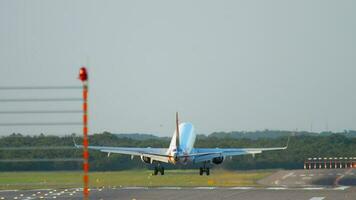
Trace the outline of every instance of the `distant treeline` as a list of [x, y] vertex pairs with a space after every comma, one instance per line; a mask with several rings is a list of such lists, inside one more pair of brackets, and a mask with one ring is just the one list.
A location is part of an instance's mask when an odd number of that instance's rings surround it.
[[[250, 155], [232, 157], [232, 159], [228, 158], [222, 164], [214, 167], [228, 169], [258, 169], [277, 168], [294, 169], [303, 167], [303, 161], [309, 157], [356, 157], [356, 142], [355, 131], [345, 131], [347, 132], [334, 134], [330, 133], [326, 134], [304, 133], [299, 132], [294, 134], [290, 141], [289, 147], [286, 151], [266, 152], [261, 154], [257, 154], [254, 158]], [[20, 134], [12, 134], [12, 135], [0, 138], [0, 171], [15, 171], [26, 170], [30, 171], [39, 170], [79, 170], [83, 167], [81, 162], [63, 162], [59, 161], [41, 162], [21, 162], [29, 159], [76, 158], [80, 158], [82, 154], [80, 149], [57, 149], [52, 150], [32, 149], [14, 150], [13, 147], [73, 146], [73, 140], [72, 136], [46, 136], [42, 134], [37, 136], [24, 136]], [[209, 136], [199, 135], [196, 141], [195, 147], [219, 147], [223, 148], [236, 147], [268, 147], [283, 146], [287, 143], [287, 138], [292, 132], [273, 131], [276, 133], [271, 134], [271, 130], [247, 133], [243, 132], [219, 133], [210, 134]], [[170, 140], [166, 137], [162, 138], [143, 134], [133, 134], [135, 139], [130, 138], [131, 134], [121, 135], [104, 132], [105, 133], [90, 135], [89, 140], [91, 145], [119, 146], [134, 147], [168, 147]], [[130, 156], [111, 154], [109, 159], [106, 154], [98, 151], [90, 151], [90, 170], [96, 171], [119, 170], [138, 168], [148, 168], [149, 166], [141, 162], [140, 158], [136, 157], [131, 161]], [[200, 165], [175, 166], [167, 165], [166, 168], [196, 168]], [[76, 137], [77, 143], [81, 143], [81, 137]], [[14, 159], [20, 162], [6, 162]]]
[[291, 135], [298, 136], [324, 136], [339, 135], [347, 137], [354, 138], [356, 137], [356, 131], [352, 130], [346, 130], [342, 132], [338, 132], [324, 131], [319, 133], [315, 132], [299, 131], [291, 131], [269, 130], [264, 130], [262, 131], [257, 131], [245, 132], [241, 131], [225, 132], [215, 132], [209, 135], [208, 137], [226, 138], [227, 137], [239, 139], [242, 138], [252, 139], [269, 138], [287, 137]]
[[[221, 132], [215, 132], [208, 135], [198, 135], [198, 138], [214, 137], [219, 138], [250, 139], [254, 140], [264, 138], [272, 138], [287, 137], [292, 135], [295, 136], [324, 136], [339, 135], [347, 137], [352, 138], [356, 137], [356, 130], [345, 130], [342, 132], [335, 132], [325, 131], [318, 133], [319, 132], [296, 131], [269, 130], [266, 130], [260, 131], [243, 131]], [[166, 137], [159, 137], [152, 134], [148, 134], [132, 133], [126, 134], [120, 133], [115, 135], [120, 138], [128, 138], [136, 140], [159, 139], [157, 138], [166, 139], [171, 139]]]

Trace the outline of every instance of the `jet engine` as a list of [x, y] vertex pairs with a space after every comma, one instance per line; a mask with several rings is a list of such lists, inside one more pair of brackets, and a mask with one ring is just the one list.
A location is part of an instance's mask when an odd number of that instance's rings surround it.
[[141, 160], [145, 163], [151, 164], [151, 158], [149, 157], [141, 156]]
[[223, 156], [221, 157], [216, 157], [212, 159], [212, 162], [215, 164], [221, 164], [223, 162], [224, 158]]

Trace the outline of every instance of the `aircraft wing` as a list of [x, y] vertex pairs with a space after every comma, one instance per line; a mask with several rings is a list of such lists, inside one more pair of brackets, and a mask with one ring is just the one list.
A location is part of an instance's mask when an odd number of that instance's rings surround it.
[[253, 155], [261, 153], [265, 151], [267, 151], [284, 150], [288, 148], [289, 140], [290, 142], [290, 138], [289, 136], [286, 146], [282, 147], [261, 148], [195, 148], [195, 153], [191, 154], [188, 155], [194, 157], [194, 162], [200, 162], [209, 161], [217, 157], [235, 156], [242, 155], [251, 154]]
[[[154, 160], [162, 162], [168, 162], [169, 157], [166, 152], [167, 152], [167, 148], [151, 148], [149, 147], [145, 148], [125, 147], [118, 147], [98, 146], [88, 146], [88, 149], [98, 150], [109, 154], [112, 153], [122, 154], [134, 156], [140, 156], [149, 157], [153, 160]], [[75, 143], [75, 147], [79, 148], [83, 148], [83, 146], [81, 145], [76, 145]]]
[[188, 155], [194, 157], [194, 162], [200, 162], [209, 161], [217, 157], [235, 156], [242, 155], [251, 154], [253, 155], [261, 153], [265, 151], [283, 150], [287, 149], [287, 145], [286, 147], [282, 147], [264, 148], [195, 148], [195, 153]]

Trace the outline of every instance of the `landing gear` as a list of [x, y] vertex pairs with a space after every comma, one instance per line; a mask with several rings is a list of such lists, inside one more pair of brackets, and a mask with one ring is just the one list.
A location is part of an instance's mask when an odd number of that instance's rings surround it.
[[158, 175], [158, 173], [159, 171], [161, 175], [164, 175], [164, 167], [159, 165], [158, 165], [154, 167], [154, 170], [153, 175]]
[[155, 166], [154, 170], [153, 175], [157, 175], [158, 173], [158, 168]]
[[208, 177], [210, 174], [210, 169], [207, 165], [207, 163], [204, 163], [203, 167], [200, 167], [200, 169], [199, 174], [202, 175], [204, 174], [204, 171]]
[[200, 168], [199, 174], [202, 175], [204, 174], [204, 171], [208, 177], [210, 174], [210, 168], [208, 167], [205, 168], [201, 167]]

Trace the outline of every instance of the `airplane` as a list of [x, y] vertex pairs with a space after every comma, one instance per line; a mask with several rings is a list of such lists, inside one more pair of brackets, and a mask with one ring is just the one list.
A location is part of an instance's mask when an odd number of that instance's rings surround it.
[[[179, 123], [178, 112], [176, 114], [176, 129], [170, 143], [169, 148], [153, 148], [149, 147], [145, 148], [123, 147], [93, 146], [88, 146], [88, 149], [98, 150], [102, 152], [108, 153], [108, 157], [112, 153], [131, 155], [131, 160], [135, 156], [140, 156], [142, 162], [154, 165], [153, 175], [157, 175], [159, 171], [161, 175], [164, 175], [164, 168], [160, 163], [181, 164], [187, 164], [188, 162], [197, 163], [202, 163], [202, 167], [200, 167], [199, 174], [203, 176], [204, 172], [209, 176], [210, 172], [209, 164], [213, 163], [217, 165], [222, 164], [226, 157], [250, 154], [253, 156], [262, 152], [265, 151], [284, 150], [288, 148], [289, 140], [288, 137], [287, 145], [283, 147], [261, 148], [194, 148], [194, 145], [196, 137], [192, 123], [187, 122], [183, 123]], [[74, 140], [75, 147], [82, 148], [82, 145], [77, 145]]]

